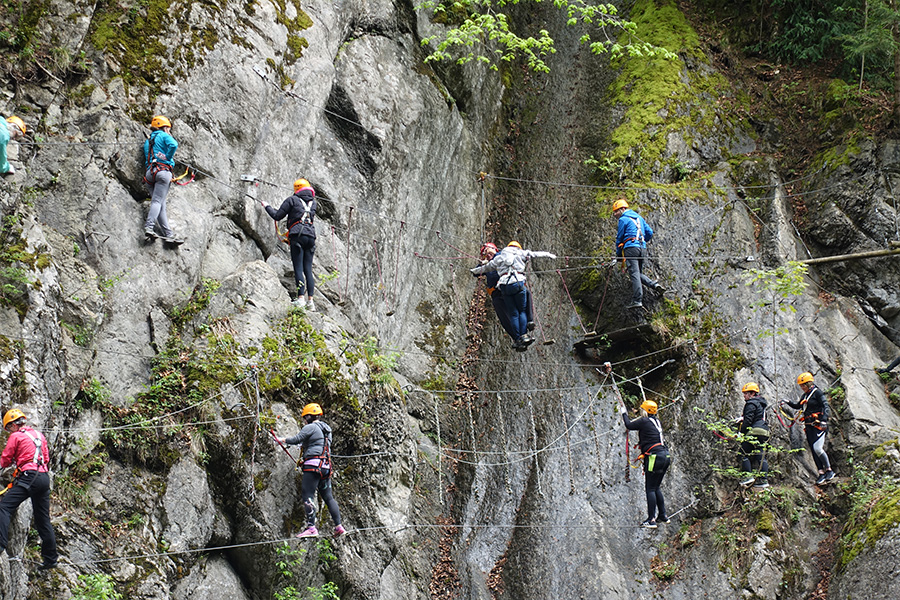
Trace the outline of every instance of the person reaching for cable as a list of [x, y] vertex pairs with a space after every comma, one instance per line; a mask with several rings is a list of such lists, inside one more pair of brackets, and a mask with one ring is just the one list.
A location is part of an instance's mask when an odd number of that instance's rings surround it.
[[474, 276], [496, 271], [499, 276], [497, 282], [510, 327], [508, 331], [513, 340], [513, 348], [517, 350], [525, 350], [535, 340], [528, 333], [529, 314], [527, 310], [528, 304], [528, 292], [526, 287], [525, 266], [528, 259], [543, 257], [555, 259], [556, 255], [549, 252], [525, 250], [518, 241], [511, 241], [507, 246], [484, 264], [470, 270]]

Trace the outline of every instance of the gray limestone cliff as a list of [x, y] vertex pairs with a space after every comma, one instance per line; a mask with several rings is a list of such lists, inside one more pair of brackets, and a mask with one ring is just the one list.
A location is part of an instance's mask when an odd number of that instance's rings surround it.
[[[796, 184], [777, 167], [771, 131], [731, 110], [743, 94], [686, 34], [687, 23], [671, 2], [639, 2], [634, 14], [668, 23], [679, 33], [678, 59], [664, 68], [640, 70], [592, 55], [550, 7], [517, 14], [550, 27], [558, 46], [547, 73], [428, 63], [420, 40], [446, 28], [406, 1], [89, 2], [33, 0], [1, 13], [5, 31], [16, 31], [45, 52], [15, 58], [28, 68], [4, 74], [0, 107], [27, 120], [29, 135], [9, 150], [18, 173], [0, 183], [0, 408], [20, 407], [51, 442], [54, 476], [52, 515], [63, 557], [59, 568], [40, 574], [28, 503], [19, 507], [6, 554], [0, 556], [0, 598], [68, 598], [102, 581], [128, 599], [672, 598], [725, 597], [758, 598], [854, 597], [891, 598], [898, 572], [881, 568], [897, 550], [897, 383], [873, 371], [899, 352], [900, 274], [891, 257], [810, 267], [805, 287], [780, 296], [748, 281], [754, 270], [776, 269], [805, 258], [883, 248], [896, 236], [896, 139], [839, 145]], [[771, 452], [773, 489], [755, 494], [736, 485], [737, 452], [708, 426], [741, 415], [740, 385], [757, 380], [771, 404], [796, 397], [795, 376], [813, 371], [836, 411], [827, 445], [841, 483], [821, 490], [809, 485], [815, 473], [801, 433], [770, 416], [773, 446], [802, 452]], [[320, 540], [293, 540], [305, 521], [297, 470], [268, 434], [294, 435], [304, 403], [320, 401], [335, 432], [335, 491], [349, 535], [333, 539], [327, 510], [320, 513]], [[557, 260], [535, 259], [528, 274], [537, 316], [536, 342], [527, 353], [513, 353], [479, 282], [468, 272], [484, 239], [555, 252]], [[629, 403], [646, 393], [656, 400], [675, 462], [663, 485], [673, 523], [650, 532], [637, 527], [646, 512], [641, 470], [626, 466], [625, 438], [611, 381], [596, 370], [606, 360]], [[616, 230], [608, 205], [623, 193], [656, 229], [649, 269], [669, 290], [664, 297], [646, 291], [646, 326], [640, 335], [607, 338], [575, 352], [587, 333], [608, 334], [636, 321], [623, 307], [629, 283], [608, 263]], [[302, 175], [317, 189], [316, 312], [293, 308], [290, 255], [258, 201], [279, 205]], [[153, 114], [167, 114], [179, 143], [175, 175], [189, 175], [169, 192], [167, 214], [184, 245], [145, 240], [142, 226], [149, 204], [138, 150]], [[864, 512], [861, 491], [877, 482], [887, 490]]]

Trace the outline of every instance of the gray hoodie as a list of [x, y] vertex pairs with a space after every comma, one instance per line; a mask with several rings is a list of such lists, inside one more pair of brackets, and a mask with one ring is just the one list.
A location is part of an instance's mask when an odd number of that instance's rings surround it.
[[330, 448], [332, 436], [332, 430], [329, 425], [321, 421], [315, 421], [304, 426], [298, 434], [285, 440], [286, 445], [299, 445], [303, 447], [303, 460], [322, 455], [324, 451], [326, 435]]

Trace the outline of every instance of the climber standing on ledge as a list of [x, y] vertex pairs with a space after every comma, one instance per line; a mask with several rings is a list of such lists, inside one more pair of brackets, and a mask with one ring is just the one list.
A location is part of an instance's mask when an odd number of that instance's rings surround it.
[[315, 305], [313, 300], [314, 284], [312, 266], [315, 250], [316, 234], [313, 222], [317, 208], [314, 189], [306, 179], [300, 178], [293, 183], [294, 194], [283, 201], [282, 205], [277, 211], [262, 199], [261, 204], [268, 214], [276, 221], [287, 218], [289, 242], [297, 292], [297, 297], [292, 304], [315, 312]]
[[497, 271], [499, 275], [498, 286], [503, 299], [504, 305], [510, 324], [510, 334], [514, 341], [513, 348], [517, 350], [526, 349], [535, 339], [528, 334], [528, 327], [529, 315], [527, 311], [528, 301], [528, 292], [525, 286], [525, 266], [528, 259], [542, 257], [555, 259], [556, 255], [548, 252], [524, 250], [519, 242], [511, 241], [507, 246], [486, 263], [471, 269], [471, 273], [476, 276], [493, 271]]
[[829, 458], [824, 449], [825, 441], [830, 415], [830, 408], [823, 392], [815, 385], [812, 374], [808, 372], [803, 372], [797, 378], [797, 383], [804, 393], [796, 402], [785, 402], [794, 409], [803, 409], [803, 414], [800, 419], [804, 424], [808, 444], [812, 453], [819, 474], [814, 485], [821, 485], [832, 480], [836, 476], [831, 467]]
[[144, 227], [146, 238], [150, 241], [158, 237], [154, 227], [158, 223], [165, 242], [177, 245], [183, 244], [184, 240], [176, 237], [168, 223], [166, 207], [167, 195], [173, 179], [174, 156], [179, 144], [171, 134], [171, 123], [166, 116], [154, 116], [150, 124], [151, 132], [149, 139], [144, 142], [143, 149], [146, 170], [144, 180], [151, 193], [151, 203]]
[[643, 274], [643, 264], [647, 257], [647, 248], [646, 244], [652, 240], [654, 233], [652, 229], [638, 213], [630, 209], [628, 203], [625, 199], [618, 199], [612, 206], [614, 216], [617, 220], [616, 253], [616, 257], [620, 257], [625, 262], [630, 277], [632, 289], [632, 295], [630, 303], [626, 305], [626, 309], [639, 308], [643, 306], [643, 292], [642, 285], [645, 285], [661, 294], [666, 291], [662, 285]]
[[319, 533], [316, 527], [316, 509], [315, 496], [317, 491], [321, 499], [325, 502], [334, 523], [334, 536], [338, 537], [346, 532], [341, 523], [341, 517], [338, 505], [332, 495], [332, 473], [331, 450], [332, 430], [329, 425], [319, 420], [323, 413], [321, 406], [315, 402], [305, 405], [301, 416], [306, 423], [297, 435], [289, 438], [275, 438], [282, 445], [300, 445], [302, 449], [302, 461], [301, 465], [302, 475], [301, 492], [307, 517], [307, 528], [296, 536], [297, 538], [318, 537]]
[[14, 481], [0, 499], [0, 553], [7, 549], [9, 522], [21, 503], [31, 497], [35, 527], [41, 539], [41, 551], [43, 562], [39, 568], [43, 570], [55, 568], [58, 560], [56, 539], [49, 512], [50, 501], [49, 453], [45, 437], [41, 433], [26, 425], [26, 415], [20, 410], [15, 408], [8, 411], [3, 418], [4, 429], [10, 433], [8, 440], [0, 458], [0, 468], [16, 465]]

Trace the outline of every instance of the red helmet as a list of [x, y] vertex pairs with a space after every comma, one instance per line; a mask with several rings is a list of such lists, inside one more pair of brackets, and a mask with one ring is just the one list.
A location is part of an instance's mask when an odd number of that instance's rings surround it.
[[488, 250], [492, 250], [496, 253], [498, 249], [496, 245], [490, 242], [486, 242], [481, 248], [481, 255], [482, 257], [486, 256]]

